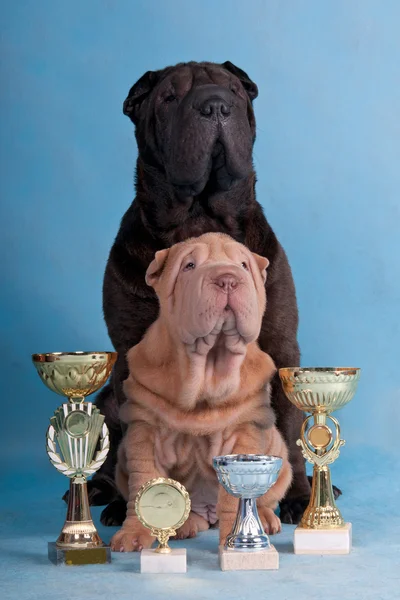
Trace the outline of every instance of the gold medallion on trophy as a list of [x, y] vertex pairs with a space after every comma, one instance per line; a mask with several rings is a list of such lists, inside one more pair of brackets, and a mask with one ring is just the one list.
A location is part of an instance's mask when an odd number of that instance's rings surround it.
[[191, 504], [189, 494], [183, 485], [172, 479], [160, 477], [149, 481], [143, 485], [136, 496], [135, 509], [138, 519], [146, 528], [150, 529], [152, 535], [156, 537], [159, 543], [157, 548], [149, 550], [141, 550], [141, 572], [152, 573], [166, 572], [173, 573], [186, 572], [186, 549], [171, 549], [168, 544], [169, 538], [175, 536], [177, 529], [183, 525], [190, 514]]

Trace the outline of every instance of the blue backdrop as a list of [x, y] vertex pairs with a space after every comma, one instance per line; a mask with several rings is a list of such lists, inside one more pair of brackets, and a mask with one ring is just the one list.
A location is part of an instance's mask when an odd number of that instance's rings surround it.
[[[398, 566], [400, 530], [400, 481], [396, 448], [400, 423], [400, 385], [398, 380], [400, 307], [400, 166], [400, 1], [392, 0], [68, 0], [2, 0], [0, 12], [0, 120], [1, 268], [0, 318], [1, 378], [0, 459], [0, 595], [3, 600], [67, 600], [73, 590], [82, 590], [86, 599], [147, 597], [204, 600], [265, 597], [339, 600], [397, 599], [400, 583]], [[61, 399], [44, 387], [31, 364], [31, 352], [110, 349], [101, 309], [102, 279], [106, 260], [122, 216], [133, 197], [133, 180], [136, 151], [132, 124], [121, 112], [129, 88], [145, 71], [188, 60], [231, 61], [247, 71], [260, 87], [255, 106], [258, 128], [254, 159], [258, 176], [257, 193], [268, 218], [287, 251], [296, 282], [300, 313], [302, 364], [360, 366], [363, 371], [357, 396], [338, 414], [347, 443], [333, 469], [333, 481], [345, 491], [338, 504], [354, 529], [354, 550], [350, 556], [295, 556], [292, 551], [293, 526], [284, 525], [282, 534], [272, 538], [282, 560], [279, 572], [220, 573], [217, 560], [217, 530], [177, 544], [188, 549], [188, 575], [159, 577], [139, 575], [139, 555], [113, 554], [113, 565], [58, 570], [48, 563], [46, 542], [56, 540], [67, 511], [60, 497], [68, 484], [47, 461], [44, 438], [48, 420]], [[117, 529], [99, 526], [100, 508], [93, 508], [93, 517], [106, 543]]]
[[300, 337], [303, 364], [360, 366], [363, 370], [359, 391], [353, 402], [339, 414], [346, 439], [352, 448], [390, 448], [400, 426], [399, 352], [400, 296], [399, 250], [400, 134], [399, 5], [398, 1], [360, 0], [291, 1], [267, 0], [203, 0], [200, 4], [183, 0], [98, 1], [12, 0], [2, 3], [1, 190], [1, 303], [0, 307], [2, 383], [1, 456], [10, 465], [10, 457], [29, 457], [45, 464], [44, 433], [58, 399], [41, 384], [29, 360], [32, 352], [79, 349], [110, 349], [102, 314], [101, 291], [105, 263], [122, 215], [133, 198], [133, 179], [136, 151], [132, 125], [122, 113], [122, 103], [132, 83], [147, 70], [186, 60], [232, 61], [249, 73], [259, 86], [259, 97], [255, 102], [258, 130], [254, 161], [258, 175], [257, 196], [288, 254], [296, 281], [301, 320]]

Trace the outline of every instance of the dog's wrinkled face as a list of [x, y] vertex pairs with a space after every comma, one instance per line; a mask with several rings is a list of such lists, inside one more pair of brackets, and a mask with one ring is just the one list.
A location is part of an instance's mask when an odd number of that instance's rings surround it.
[[235, 353], [244, 353], [246, 345], [258, 338], [266, 305], [265, 284], [268, 260], [249, 251], [246, 247], [223, 234], [210, 233], [178, 244], [169, 249], [159, 251], [147, 270], [146, 282], [154, 288], [159, 298], [162, 317], [167, 321], [170, 331], [177, 335], [181, 342], [190, 346], [201, 340], [204, 354], [222, 340], [225, 347]]
[[258, 92], [256, 84], [251, 81], [246, 73], [231, 63], [227, 62], [221, 65], [213, 63], [186, 63], [155, 72], [149, 71], [132, 87], [124, 104], [124, 113], [129, 116], [136, 126], [136, 135], [140, 155], [145, 163], [163, 170], [167, 179], [174, 187], [180, 196], [194, 196], [200, 194], [208, 182], [215, 190], [228, 190], [236, 180], [246, 178], [252, 172], [252, 149], [255, 138], [255, 122], [252, 103]]

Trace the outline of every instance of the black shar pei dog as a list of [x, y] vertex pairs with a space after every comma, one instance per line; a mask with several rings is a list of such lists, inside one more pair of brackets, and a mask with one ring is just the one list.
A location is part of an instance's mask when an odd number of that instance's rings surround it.
[[[293, 279], [286, 255], [264, 215], [255, 195], [256, 178], [252, 161], [252, 152], [256, 131], [256, 126], [252, 103], [258, 93], [257, 86], [244, 71], [229, 62], [221, 64], [191, 62], [144, 74], [130, 90], [122, 109], [135, 125], [138, 150], [136, 177], [136, 197], [122, 219], [120, 229], [111, 250], [105, 273], [103, 293], [104, 314], [110, 338], [119, 355], [110, 383], [98, 396], [97, 405], [103, 413], [110, 431], [111, 450], [105, 464], [89, 483], [90, 502], [94, 505], [108, 504], [100, 517], [104, 525], [121, 525], [125, 517], [126, 505], [116, 489], [114, 481], [117, 448], [123, 433], [118, 416], [119, 407], [124, 400], [122, 385], [127, 376], [126, 351], [139, 341], [158, 313], [158, 303], [153, 289], [145, 285], [145, 272], [155, 253], [187, 238], [215, 231], [226, 233], [270, 261], [266, 286], [268, 303], [259, 340], [260, 348], [271, 355], [277, 367], [299, 365], [299, 349], [297, 341], [298, 314]], [[298, 523], [310, 496], [310, 483], [305, 471], [305, 463], [296, 441], [299, 437], [302, 414], [285, 398], [279, 380], [276, 375], [273, 384], [273, 404], [279, 429], [287, 442], [294, 474], [293, 484], [280, 507], [282, 522]]]

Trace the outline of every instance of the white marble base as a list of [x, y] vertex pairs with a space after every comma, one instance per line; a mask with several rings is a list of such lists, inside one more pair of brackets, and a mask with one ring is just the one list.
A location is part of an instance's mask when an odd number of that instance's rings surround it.
[[294, 533], [294, 554], [317, 554], [321, 555], [328, 554], [348, 554], [352, 546], [352, 527], [351, 523], [346, 523], [345, 526], [337, 529], [320, 529], [316, 530], [297, 527]]
[[279, 568], [279, 555], [274, 546], [272, 545], [269, 549], [254, 551], [242, 551], [230, 549], [226, 550], [223, 546], [219, 546], [219, 552], [220, 566], [222, 571], [242, 570], [270, 570]]
[[140, 569], [141, 573], [150, 573], [154, 574], [159, 573], [187, 573], [186, 553], [186, 549], [174, 549], [168, 554], [157, 553], [154, 549], [146, 549], [141, 551], [140, 562]]

